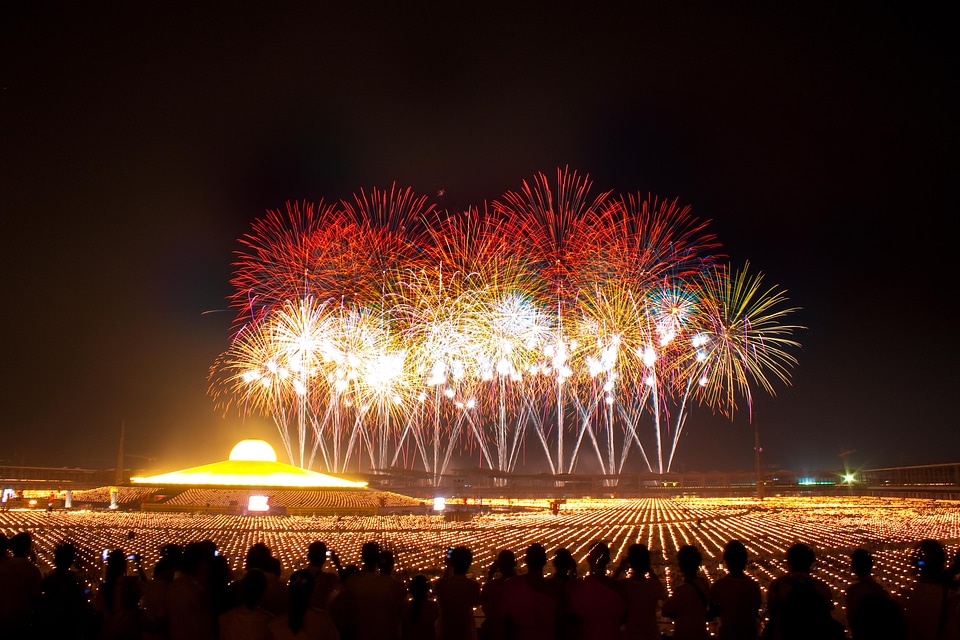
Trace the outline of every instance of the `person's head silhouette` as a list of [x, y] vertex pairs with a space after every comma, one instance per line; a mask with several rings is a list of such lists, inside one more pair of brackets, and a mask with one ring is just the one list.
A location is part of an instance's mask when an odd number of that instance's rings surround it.
[[869, 577], [871, 573], [873, 565], [873, 560], [871, 555], [866, 549], [858, 548], [851, 555], [851, 567], [855, 575], [861, 579]]
[[382, 575], [390, 575], [393, 571], [395, 562], [394, 557], [392, 552], [388, 550], [381, 551], [378, 561], [378, 569]]
[[811, 547], [802, 543], [797, 543], [788, 548], [786, 555], [787, 563], [791, 572], [803, 574], [809, 573], [815, 561], [815, 555]]
[[700, 552], [696, 547], [689, 545], [685, 545], [678, 550], [677, 557], [677, 563], [681, 572], [687, 580], [692, 580], [697, 574], [700, 568], [702, 560], [702, 556]]
[[723, 556], [724, 562], [729, 572], [736, 574], [742, 574], [746, 568], [748, 557], [748, 553], [744, 544], [737, 540], [731, 540], [724, 546]]
[[456, 546], [450, 552], [448, 562], [455, 575], [465, 575], [468, 571], [472, 563], [473, 558], [471, 550], [464, 546]]
[[261, 542], [253, 544], [248, 551], [245, 560], [245, 569], [251, 569], [255, 568], [264, 571], [271, 570], [271, 562], [272, 556], [271, 551], [267, 545]]
[[371, 541], [364, 543], [361, 549], [361, 559], [363, 567], [363, 570], [375, 570], [381, 554], [380, 544], [375, 541]]
[[68, 570], [76, 559], [77, 551], [75, 546], [70, 543], [62, 543], [55, 549], [54, 556], [54, 565], [57, 570], [63, 571]]
[[499, 571], [502, 576], [514, 575], [517, 562], [515, 555], [512, 550], [501, 550], [498, 554], [496, 564]]
[[314, 585], [314, 575], [306, 569], [300, 569], [292, 574], [288, 582], [289, 607], [288, 612], [288, 624], [290, 631], [296, 634], [303, 628], [306, 611], [309, 607], [310, 599]]
[[529, 573], [542, 575], [545, 566], [547, 562], [547, 557], [545, 549], [540, 543], [533, 543], [526, 549], [524, 561], [527, 567]]
[[638, 543], [631, 545], [628, 549], [628, 561], [635, 577], [643, 576], [650, 572], [651, 558], [648, 548], [642, 544]]
[[408, 587], [408, 591], [414, 600], [422, 600], [426, 598], [430, 591], [430, 585], [426, 576], [422, 574], [418, 574], [412, 578]]
[[931, 539], [924, 539], [919, 542], [914, 551], [914, 563], [920, 578], [924, 580], [938, 579], [943, 572], [946, 561], [946, 555], [942, 546], [937, 540]]
[[313, 541], [308, 547], [307, 556], [309, 565], [317, 567], [322, 567], [326, 560], [327, 546], [323, 541]]
[[557, 549], [553, 560], [553, 564], [555, 571], [555, 575], [564, 578], [573, 577], [576, 572], [576, 562], [569, 550], [561, 547]]
[[267, 582], [264, 572], [258, 569], [250, 569], [245, 574], [241, 580], [242, 594], [242, 600], [243, 604], [248, 610], [255, 610], [267, 589]]
[[591, 546], [588, 556], [588, 562], [591, 574], [596, 575], [605, 575], [607, 566], [609, 565], [611, 557], [608, 545], [604, 542], [598, 541]]
[[30, 532], [22, 531], [9, 538], [7, 542], [7, 547], [14, 557], [25, 558], [29, 556], [32, 545], [32, 538]]

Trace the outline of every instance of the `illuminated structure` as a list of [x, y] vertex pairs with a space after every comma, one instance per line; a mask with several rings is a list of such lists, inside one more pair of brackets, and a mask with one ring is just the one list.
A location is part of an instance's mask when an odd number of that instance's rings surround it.
[[263, 440], [250, 439], [239, 442], [232, 450], [228, 460], [148, 477], [131, 478], [131, 483], [150, 486], [201, 486], [279, 488], [286, 487], [324, 489], [362, 489], [368, 485], [364, 482], [354, 482], [328, 475], [314, 472], [277, 461], [273, 447]]
[[239, 314], [231, 344], [211, 369], [211, 392], [224, 407], [273, 418], [291, 464], [341, 473], [348, 469], [423, 468], [438, 484], [456, 453], [471, 452], [489, 470], [513, 473], [524, 451], [538, 450], [553, 474], [575, 473], [582, 452], [593, 457], [602, 474], [616, 476], [639, 454], [648, 472], [669, 473], [691, 408], [698, 405], [732, 417], [735, 410], [750, 409], [756, 387], [774, 394], [774, 382], [790, 383], [796, 326], [782, 322], [791, 312], [782, 289], [762, 286], [762, 274], [718, 262], [716, 240], [685, 206], [641, 195], [589, 197], [589, 180], [560, 170], [554, 183], [542, 174], [494, 203], [490, 210], [443, 214], [408, 190], [372, 191], [335, 205], [291, 205], [254, 223], [235, 266], [233, 303]]

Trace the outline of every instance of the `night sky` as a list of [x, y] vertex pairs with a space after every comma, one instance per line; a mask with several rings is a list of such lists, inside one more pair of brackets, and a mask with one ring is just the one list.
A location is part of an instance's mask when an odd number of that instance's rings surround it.
[[[851, 468], [959, 461], [957, 295], [958, 269], [954, 253], [958, 178], [958, 50], [947, 13], [924, 13], [897, 3], [670, 3], [627, 11], [596, 9], [589, 3], [393, 3], [346, 9], [310, 2], [256, 13], [230, 3], [121, 3], [109, 10], [72, 2], [15, 2], [0, 11], [0, 234], [3, 278], [0, 461], [28, 464], [112, 468], [123, 424], [129, 465], [162, 469], [220, 459], [243, 436], [280, 441], [268, 420], [220, 414], [206, 392], [208, 368], [228, 344], [232, 313], [225, 311], [234, 253], [252, 221], [289, 200], [334, 201], [396, 182], [451, 210], [497, 198], [537, 174], [566, 166], [592, 177], [595, 192], [648, 192], [689, 204], [710, 226], [735, 264], [748, 262], [786, 290], [804, 330], [793, 385], [755, 402], [754, 417], [763, 441], [765, 464], [792, 469], [838, 468], [842, 451]], [[732, 422], [695, 409], [677, 457], [680, 470], [752, 469], [753, 429], [744, 411]]]

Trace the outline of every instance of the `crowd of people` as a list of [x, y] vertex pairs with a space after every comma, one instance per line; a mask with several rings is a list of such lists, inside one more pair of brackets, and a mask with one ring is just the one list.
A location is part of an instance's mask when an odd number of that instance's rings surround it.
[[150, 573], [138, 556], [116, 549], [105, 554], [102, 579], [90, 586], [73, 569], [78, 550], [69, 542], [56, 547], [53, 570], [44, 575], [35, 563], [30, 532], [21, 532], [8, 539], [0, 535], [0, 633], [5, 639], [44, 638], [87, 640], [235, 640], [257, 639], [428, 640], [488, 640], [501, 639], [562, 640], [626, 638], [633, 640], [702, 640], [714, 635], [720, 639], [829, 640], [833, 638], [927, 640], [960, 639], [960, 552], [949, 565], [943, 546], [934, 539], [923, 540], [914, 548], [915, 585], [897, 598], [872, 578], [873, 557], [863, 548], [850, 555], [850, 570], [857, 578], [845, 592], [846, 615], [836, 615], [831, 586], [815, 577], [815, 553], [807, 544], [793, 544], [786, 552], [787, 573], [773, 580], [765, 590], [745, 572], [750, 556], [744, 543], [731, 539], [723, 548], [724, 575], [711, 583], [703, 577], [701, 550], [689, 544], [678, 549], [673, 568], [679, 575], [671, 594], [653, 568], [649, 548], [636, 542], [614, 566], [608, 544], [596, 541], [589, 549], [586, 574], [578, 577], [576, 560], [567, 549], [557, 548], [551, 559], [543, 544], [529, 544], [520, 561], [512, 550], [501, 550], [481, 581], [474, 578], [472, 550], [462, 545], [447, 549], [444, 575], [432, 580], [420, 573], [405, 581], [394, 572], [394, 554], [373, 540], [362, 545], [358, 564], [345, 564], [322, 540], [309, 544], [301, 566], [286, 568], [264, 543], [252, 544], [237, 576], [211, 540], [164, 545]]

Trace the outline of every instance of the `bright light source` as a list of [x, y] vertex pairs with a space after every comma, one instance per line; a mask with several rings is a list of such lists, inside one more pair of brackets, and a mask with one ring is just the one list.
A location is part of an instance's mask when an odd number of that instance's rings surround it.
[[276, 462], [277, 460], [275, 451], [270, 444], [263, 440], [257, 439], [248, 439], [238, 442], [233, 448], [229, 456], [229, 460], [234, 461], [259, 461]]
[[847, 473], [849, 474], [844, 474], [843, 479], [844, 482], [849, 483], [853, 483], [855, 480], [855, 474], [851, 474]]
[[247, 510], [250, 512], [268, 512], [270, 509], [268, 502], [270, 497], [261, 495], [251, 495], [249, 497]]
[[443, 511], [446, 505], [444, 497], [434, 497], [433, 509], [436, 511]]

